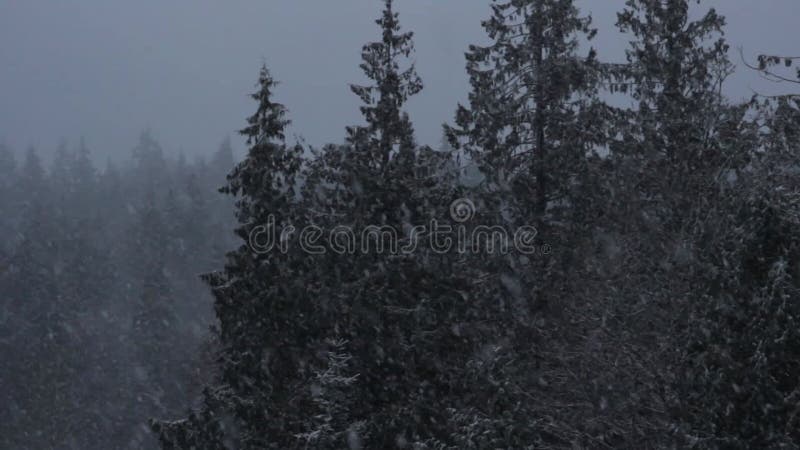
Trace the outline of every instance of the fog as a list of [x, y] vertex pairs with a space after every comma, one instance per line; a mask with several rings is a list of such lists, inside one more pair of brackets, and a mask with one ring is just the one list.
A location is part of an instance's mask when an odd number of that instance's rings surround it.
[[0, 449], [326, 450], [633, 449], [800, 449], [800, 67], [799, 0], [322, 0], [0, 1]]
[[[46, 155], [54, 150], [61, 139], [73, 141], [84, 135], [94, 155], [104, 162], [106, 156], [127, 157], [141, 130], [149, 127], [168, 152], [184, 151], [188, 155], [210, 153], [225, 135], [234, 135], [242, 126], [259, 66], [265, 60], [280, 83], [278, 99], [289, 107], [294, 131], [313, 145], [342, 141], [345, 126], [359, 123], [358, 102], [347, 85], [364, 80], [358, 67], [361, 45], [376, 34], [375, 18], [382, 4], [378, 0], [296, 1], [154, 1], [127, 2], [98, 0], [33, 2], [2, 0], [0, 10], [0, 138], [19, 151], [31, 144]], [[466, 98], [467, 86], [463, 55], [469, 44], [486, 40], [479, 23], [489, 15], [488, 3], [474, 0], [403, 0], [397, 4], [403, 27], [416, 33], [416, 62], [426, 89], [408, 104], [421, 143], [439, 145], [442, 122], [451, 122], [456, 104]], [[764, 51], [789, 55], [796, 40], [800, 4], [795, 0], [750, 1], [746, 0], [717, 0], [702, 3], [716, 7], [728, 19], [727, 37], [731, 45], [733, 62], [739, 64], [738, 46], [750, 58]], [[623, 61], [627, 39], [612, 26], [624, 0], [583, 1], [576, 2], [593, 16], [599, 33], [594, 45], [605, 60]], [[776, 89], [750, 70], [740, 68], [727, 86], [728, 94], [736, 98], [752, 96], [752, 90], [769, 91]]]

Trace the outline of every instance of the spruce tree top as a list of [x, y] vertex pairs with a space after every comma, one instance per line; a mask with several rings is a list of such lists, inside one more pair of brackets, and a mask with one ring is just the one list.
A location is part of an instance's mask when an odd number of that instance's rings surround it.
[[273, 88], [277, 85], [266, 65], [262, 65], [260, 72], [258, 83], [259, 90], [250, 96], [258, 103], [257, 111], [247, 119], [248, 125], [239, 132], [246, 137], [248, 145], [258, 145], [267, 142], [277, 140], [281, 141], [285, 140], [284, 129], [291, 122], [285, 118], [286, 110], [284, 106], [271, 100]]
[[351, 143], [365, 137], [369, 138], [370, 146], [379, 150], [379, 157], [384, 164], [388, 161], [395, 144], [400, 144], [401, 148], [410, 148], [414, 146], [413, 129], [407, 114], [400, 111], [408, 98], [420, 92], [423, 86], [413, 63], [402, 71], [399, 60], [401, 57], [408, 58], [414, 49], [412, 32], [401, 33], [398, 14], [392, 10], [393, 0], [385, 0], [385, 8], [381, 18], [375, 21], [382, 28], [382, 41], [367, 43], [362, 50], [362, 62], [360, 66], [366, 75], [375, 84], [366, 86], [358, 85], [351, 85], [351, 90], [365, 103], [360, 109], [368, 125], [364, 127], [348, 127], [348, 138]]
[[[507, 0], [492, 2], [492, 15], [481, 23], [492, 42], [485, 46], [471, 45], [466, 56], [471, 88], [468, 105], [459, 105], [456, 115], [457, 128], [445, 127], [452, 145], [464, 148], [478, 164], [491, 181], [502, 184], [513, 174], [525, 170], [538, 173], [536, 177], [543, 180], [552, 169], [546, 167], [548, 153], [559, 154], [559, 143], [568, 150], [580, 147], [566, 141], [582, 134], [586, 124], [576, 121], [577, 98], [590, 98], [596, 88], [598, 72], [595, 52], [591, 48], [585, 56], [579, 55], [581, 39], [591, 40], [597, 32], [591, 25], [591, 17], [582, 16], [572, 0]], [[545, 186], [539, 186], [540, 193], [544, 196]]]
[[[277, 83], [273, 78], [266, 66], [262, 64], [257, 85], [257, 91], [251, 95], [258, 105], [254, 114], [247, 118], [248, 126], [239, 131], [245, 137], [250, 148], [247, 157], [235, 167], [227, 177], [228, 183], [220, 191], [240, 198], [237, 202], [237, 216], [242, 224], [254, 223], [264, 223], [270, 212], [280, 216], [285, 213], [294, 196], [295, 178], [301, 167], [302, 148], [298, 145], [288, 147], [285, 143], [285, 128], [290, 122], [286, 117], [287, 111], [283, 105], [272, 100], [273, 90]], [[236, 232], [246, 239], [249, 227], [245, 227]]]
[[[725, 20], [712, 7], [699, 20], [689, 20], [689, 0], [627, 0], [625, 8], [618, 16], [617, 26], [624, 32], [630, 32], [636, 39], [631, 42], [631, 48], [626, 52], [629, 65], [627, 74], [634, 81], [631, 93], [636, 100], [653, 104], [648, 106], [662, 108], [667, 106], [664, 102], [671, 102], [675, 107], [677, 100], [695, 99], [701, 104], [707, 100], [706, 95], [714, 92], [716, 85], [730, 73], [731, 67], [727, 57], [728, 46], [722, 36]], [[684, 111], [673, 111], [675, 115], [683, 115]]]

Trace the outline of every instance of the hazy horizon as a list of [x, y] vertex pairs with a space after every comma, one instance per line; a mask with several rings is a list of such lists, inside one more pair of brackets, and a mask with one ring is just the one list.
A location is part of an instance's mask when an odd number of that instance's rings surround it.
[[[344, 0], [328, 3], [304, 1], [279, 4], [251, 1], [219, 3], [208, 0], [193, 2], [105, 2], [98, 0], [79, 2], [16, 2], [5, 0], [0, 1], [0, 100], [0, 140], [20, 152], [31, 145], [47, 157], [63, 139], [73, 144], [83, 135], [96, 160], [127, 158], [140, 132], [148, 127], [170, 155], [183, 151], [189, 158], [212, 153], [225, 136], [231, 136], [238, 154], [244, 145], [236, 133], [255, 106], [248, 96], [254, 88], [259, 66], [265, 61], [280, 83], [275, 97], [288, 107], [293, 126], [291, 131], [315, 146], [330, 142], [342, 142], [346, 125], [361, 123], [357, 100], [347, 85], [364, 81], [358, 66], [362, 44], [377, 39], [378, 29], [374, 22], [382, 3], [375, 0]], [[419, 143], [438, 146], [443, 122], [451, 121], [458, 102], [464, 100], [468, 91], [463, 54], [469, 44], [486, 40], [480, 21], [488, 17], [489, 1], [403, 0], [397, 4], [403, 29], [415, 31], [417, 67], [426, 89], [408, 103]], [[740, 67], [727, 86], [727, 93], [733, 100], [751, 96], [753, 91], [773, 92], [782, 88], [741, 67], [738, 46], [752, 59], [760, 52], [791, 53], [793, 23], [800, 14], [800, 3], [792, 0], [772, 0], [769, 5], [741, 0], [714, 0], [700, 5], [716, 7], [728, 20], [726, 35], [731, 45], [731, 60]], [[614, 26], [616, 12], [624, 6], [624, 0], [613, 0], [600, 5], [579, 1], [584, 13], [592, 13], [599, 35], [593, 43], [603, 60], [623, 61], [626, 39]]]

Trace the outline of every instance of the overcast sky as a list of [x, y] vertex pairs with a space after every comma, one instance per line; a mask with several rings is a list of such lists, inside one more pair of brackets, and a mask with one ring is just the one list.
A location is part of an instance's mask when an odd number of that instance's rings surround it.
[[[360, 123], [357, 98], [349, 92], [348, 83], [363, 81], [359, 68], [361, 45], [379, 36], [374, 21], [382, 5], [378, 0], [138, 0], [0, 0], [0, 139], [18, 150], [31, 145], [48, 155], [62, 138], [73, 142], [85, 135], [93, 153], [104, 160], [107, 155], [127, 157], [141, 130], [149, 127], [168, 152], [185, 151], [187, 155], [210, 154], [227, 134], [233, 137], [255, 106], [247, 96], [252, 90], [263, 60], [281, 82], [276, 98], [288, 106], [294, 125], [292, 130], [314, 145], [342, 141], [345, 125]], [[397, 0], [403, 28], [416, 31], [416, 63], [426, 89], [408, 104], [420, 143], [438, 146], [442, 122], [451, 120], [456, 104], [466, 98], [467, 88], [463, 54], [468, 45], [486, 39], [479, 22], [487, 16], [489, 0]], [[728, 18], [727, 36], [732, 45], [734, 62], [740, 62], [736, 47], [743, 46], [746, 56], [766, 52], [799, 54], [800, 0], [715, 0], [702, 3], [714, 6]], [[625, 0], [582, 0], [579, 7], [593, 15], [600, 34], [593, 44], [603, 59], [622, 60], [626, 39], [612, 25]], [[752, 90], [775, 90], [746, 69], [741, 69], [727, 85], [731, 97], [750, 97]]]

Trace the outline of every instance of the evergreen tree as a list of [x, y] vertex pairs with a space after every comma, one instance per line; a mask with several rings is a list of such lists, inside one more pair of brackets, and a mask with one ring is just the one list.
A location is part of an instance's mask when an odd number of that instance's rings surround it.
[[140, 134], [138, 144], [133, 148], [132, 153], [133, 160], [139, 174], [145, 182], [146, 190], [137, 194], [141, 195], [145, 195], [148, 190], [159, 193], [163, 191], [167, 184], [166, 162], [163, 149], [152, 134], [150, 130], [145, 130]]
[[[23, 447], [31, 441], [37, 446], [48, 447], [67, 440], [66, 432], [78, 419], [74, 415], [73, 397], [70, 391], [62, 387], [74, 382], [74, 371], [80, 367], [80, 357], [82, 333], [76, 327], [76, 317], [80, 312], [73, 298], [59, 288], [66, 269], [63, 244], [69, 233], [60, 227], [57, 218], [52, 216], [51, 197], [46, 175], [35, 149], [29, 148], [20, 176], [20, 212], [19, 237], [9, 261], [9, 265], [0, 278], [0, 290], [5, 294], [3, 309], [9, 323], [2, 349], [3, 354], [19, 353], [20, 357], [8, 362], [1, 375], [10, 385], [17, 386], [8, 401], [12, 412], [10, 430], [21, 430], [2, 437], [9, 447]], [[33, 435], [30, 430], [41, 430], [40, 435]]]
[[25, 160], [21, 169], [19, 184], [21, 190], [25, 195], [26, 201], [25, 202], [26, 206], [30, 206], [34, 203], [44, 201], [47, 188], [45, 181], [46, 174], [39, 156], [34, 147], [29, 147], [25, 155]]
[[[471, 45], [467, 56], [467, 70], [471, 86], [468, 105], [458, 105], [455, 127], [445, 127], [453, 145], [463, 148], [482, 173], [484, 180], [473, 195], [480, 211], [479, 221], [513, 230], [523, 226], [536, 226], [536, 247], [576, 248], [587, 236], [586, 217], [595, 206], [590, 200], [595, 189], [588, 176], [590, 156], [604, 139], [608, 120], [607, 108], [596, 96], [601, 71], [592, 48], [585, 56], [578, 54], [581, 40], [589, 41], [596, 35], [589, 17], [583, 17], [572, 0], [493, 1], [491, 17], [482, 23], [491, 41], [487, 46]], [[473, 267], [492, 275], [483, 296], [508, 297], [508, 279], [521, 286], [517, 299], [529, 313], [565, 306], [563, 300], [556, 304], [548, 299], [568, 297], [570, 283], [564, 278], [567, 272], [580, 266], [580, 256], [565, 252], [556, 259], [539, 253], [533, 261], [496, 255], [480, 258]]]
[[90, 211], [91, 207], [98, 199], [96, 194], [98, 189], [97, 188], [98, 174], [91, 157], [91, 152], [88, 147], [84, 138], [81, 137], [72, 162], [70, 169], [74, 184], [75, 199], [79, 199], [80, 203], [71, 206], [76, 214], [83, 218], [87, 218], [91, 215]]
[[91, 160], [90, 152], [83, 138], [81, 138], [78, 147], [74, 149], [70, 149], [65, 141], [61, 143], [56, 151], [49, 177], [54, 192], [57, 196], [56, 211], [64, 220], [72, 223], [81, 219], [89, 219], [91, 206], [95, 200], [96, 186], [96, 171]]
[[61, 196], [60, 200], [63, 201], [71, 188], [71, 175], [68, 170], [72, 164], [74, 154], [70, 150], [67, 141], [62, 139], [57, 146], [50, 169], [48, 173], [57, 195]]
[[[789, 375], [798, 371], [800, 340], [798, 320], [800, 313], [797, 302], [800, 259], [800, 237], [798, 233], [797, 171], [799, 146], [796, 138], [800, 115], [791, 98], [783, 96], [774, 105], [763, 108], [765, 115], [750, 126], [755, 129], [764, 124], [769, 131], [749, 145], [749, 165], [743, 170], [727, 170], [723, 191], [710, 206], [702, 204], [704, 220], [696, 226], [696, 252], [689, 307], [691, 322], [680, 338], [681, 366], [684, 370], [678, 380], [679, 418], [689, 441], [701, 440], [707, 448], [769, 448], [792, 447], [800, 440], [797, 395], [800, 390], [797, 378]], [[738, 132], [737, 142], [746, 143], [746, 134]]]
[[[534, 211], [541, 221], [550, 203], [562, 200], [592, 143], [593, 123], [602, 123], [590, 101], [596, 85], [598, 69], [594, 49], [585, 57], [578, 56], [579, 39], [591, 40], [595, 34], [590, 18], [582, 17], [571, 0], [517, 0], [492, 3], [493, 15], [482, 24], [492, 41], [488, 46], [471, 45], [467, 57], [467, 66], [471, 87], [468, 106], [459, 106], [456, 116], [457, 128], [448, 128], [454, 143], [463, 145], [471, 157], [477, 162], [495, 190], [512, 191], [519, 198], [527, 199], [521, 209]], [[536, 199], [531, 205], [528, 198]]]
[[[642, 162], [636, 181], [645, 191], [644, 196], [663, 199], [665, 208], [648, 212], [663, 221], [670, 221], [673, 229], [681, 226], [682, 215], [671, 211], [688, 211], [699, 193], [707, 189], [709, 177], [715, 177], [722, 162], [731, 155], [721, 154], [717, 139], [719, 129], [726, 120], [723, 100], [720, 89], [732, 68], [727, 56], [728, 46], [722, 35], [724, 20], [712, 7], [698, 20], [690, 20], [689, 0], [627, 0], [625, 10], [618, 15], [618, 26], [622, 32], [630, 32], [634, 38], [627, 53], [628, 64], [625, 75], [629, 81], [631, 95], [639, 104], [631, 114], [632, 129], [624, 135], [621, 151]], [[729, 110], [730, 120], [737, 120], [735, 109]]]
[[226, 137], [222, 142], [212, 158], [211, 164], [212, 178], [211, 182], [219, 184], [224, 180], [227, 175], [234, 167], [234, 156], [230, 137]]
[[17, 195], [19, 195], [17, 188], [17, 163], [14, 153], [10, 147], [0, 141], [0, 265], [3, 265], [4, 255], [8, 254], [11, 250], [12, 237], [18, 226], [16, 219], [13, 213], [16, 211]]
[[[155, 424], [165, 448], [180, 448], [188, 443], [203, 448], [221, 448], [221, 432], [216, 424], [204, 421], [214, 415], [231, 414], [233, 428], [226, 429], [227, 438], [239, 448], [289, 448], [295, 441], [303, 416], [302, 391], [298, 391], [305, 368], [315, 352], [313, 337], [316, 332], [308, 322], [312, 305], [306, 294], [306, 287], [296, 281], [302, 278], [302, 268], [292, 262], [291, 255], [283, 255], [276, 249], [263, 255], [251, 246], [250, 235], [257, 226], [268, 225], [278, 233], [294, 221], [295, 182], [301, 165], [301, 148], [284, 144], [284, 131], [287, 124], [285, 108], [271, 99], [275, 82], [266, 67], [262, 67], [258, 83], [258, 91], [251, 96], [259, 103], [255, 114], [248, 118], [248, 126], [241, 131], [251, 148], [246, 159], [235, 167], [222, 191], [237, 198], [238, 235], [243, 242], [238, 249], [228, 254], [225, 270], [206, 277], [214, 295], [223, 355], [218, 386], [206, 393], [206, 406], [215, 409], [193, 417], [188, 422]], [[218, 444], [204, 440], [211, 438]]]
[[[0, 412], [0, 447], [17, 448], [143, 448], [152, 444], [150, 432], [140, 424], [149, 416], [173, 414], [197, 395], [187, 384], [190, 356], [206, 337], [202, 327], [210, 317], [210, 296], [197, 280], [200, 265], [207, 271], [214, 251], [204, 227], [194, 228], [190, 225], [205, 223], [207, 215], [226, 217], [226, 211], [206, 203], [211, 188], [199, 183], [187, 188], [188, 176], [164, 178], [163, 191], [157, 191], [142, 169], [128, 164], [112, 165], [98, 175], [84, 142], [75, 147], [62, 146], [55, 161], [45, 163], [53, 169], [45, 172], [42, 161], [32, 148], [16, 169], [10, 149], [0, 148], [0, 186], [0, 199], [6, 200], [0, 220], [9, 227], [3, 230], [0, 266], [0, 350], [3, 355], [19, 354], [18, 358], [7, 358], [0, 368], [0, 377], [9, 389]], [[172, 189], [176, 214], [160, 226], [143, 227], [144, 203], [163, 216]], [[183, 234], [196, 245], [193, 252], [177, 253], [176, 236]], [[187, 164], [186, 173], [208, 173], [204, 164]], [[175, 163], [165, 157], [163, 167], [174, 167]], [[148, 191], [153, 192], [149, 201], [140, 201]], [[207, 380], [204, 374], [194, 380]]]
[[382, 41], [367, 43], [362, 50], [362, 62], [360, 66], [364, 73], [375, 84], [366, 86], [358, 85], [351, 85], [351, 90], [360, 98], [364, 105], [360, 109], [367, 123], [366, 127], [348, 127], [348, 141], [359, 148], [355, 150], [367, 158], [365, 166], [383, 173], [388, 169], [389, 161], [398, 151], [405, 155], [414, 149], [413, 127], [407, 113], [401, 109], [410, 97], [420, 92], [423, 86], [413, 64], [405, 68], [401, 67], [401, 58], [408, 58], [414, 50], [413, 41], [413, 32], [402, 33], [397, 13], [393, 9], [393, 0], [385, 0], [385, 7], [381, 18], [375, 21], [382, 31]]
[[[457, 173], [450, 154], [406, 145], [393, 150], [382, 146], [380, 139], [369, 138], [368, 128], [362, 128], [361, 139], [355, 139], [352, 127], [345, 146], [328, 145], [308, 164], [303, 192], [304, 210], [310, 212], [311, 222], [327, 232], [344, 225], [359, 233], [371, 225], [401, 231], [402, 238], [418, 242], [411, 254], [398, 255], [390, 250], [378, 251], [373, 240], [371, 250], [360, 250], [330, 251], [311, 257], [318, 268], [308, 289], [319, 299], [321, 319], [316, 322], [328, 338], [321, 348], [328, 358], [318, 362], [317, 377], [309, 381], [315, 394], [309, 419], [301, 436], [313, 448], [418, 446], [422, 448], [454, 448], [471, 441], [459, 427], [481, 415], [482, 404], [492, 398], [492, 389], [484, 386], [485, 379], [463, 370], [477, 350], [496, 336], [496, 302], [470, 297], [469, 263], [457, 258], [454, 248], [444, 254], [434, 252], [430, 236], [410, 235], [412, 225], [430, 225], [431, 219], [450, 224], [450, 202], [459, 197], [456, 185]], [[376, 129], [400, 133], [411, 128], [375, 117]], [[509, 421], [498, 420], [479, 432], [500, 434]], [[378, 92], [391, 91], [391, 80], [375, 79]], [[382, 25], [390, 24], [391, 4], [387, 4]], [[508, 441], [517, 443], [527, 428]]]
[[[212, 195], [208, 200], [211, 211], [208, 224], [210, 228], [209, 233], [214, 236], [213, 245], [213, 255], [223, 255], [227, 250], [235, 245], [234, 236], [231, 231], [235, 226], [233, 202], [229, 195]], [[227, 176], [235, 166], [233, 151], [230, 138], [226, 137], [214, 155], [208, 173], [210, 178], [204, 181], [202, 188], [206, 188], [216, 191], [225, 181]]]
[[351, 89], [363, 103], [360, 109], [367, 125], [347, 127], [347, 146], [340, 149], [344, 151], [342, 164], [348, 165], [346, 188], [351, 191], [349, 195], [361, 211], [360, 220], [372, 224], [399, 220], [397, 214], [403, 202], [416, 215], [416, 208], [410, 201], [413, 188], [416, 148], [413, 126], [407, 113], [403, 109], [407, 101], [422, 90], [423, 85], [413, 63], [407, 61], [414, 50], [413, 32], [401, 32], [399, 16], [393, 9], [393, 0], [385, 0], [381, 18], [375, 20], [381, 31], [381, 40], [363, 45], [361, 69], [372, 83], [368, 85], [351, 85]]
[[[184, 278], [174, 269], [176, 262], [176, 237], [170, 216], [155, 203], [155, 196], [150, 194], [144, 206], [137, 214], [137, 221], [129, 233], [131, 237], [129, 255], [134, 284], [128, 295], [131, 302], [129, 333], [132, 357], [130, 373], [131, 399], [135, 407], [131, 412], [132, 419], [137, 426], [143, 426], [153, 415], [166, 416], [176, 414], [188, 403], [188, 390], [185, 385], [190, 379], [190, 358], [186, 356], [185, 325], [183, 319], [189, 316], [180, 310], [178, 302], [180, 291], [186, 289]], [[142, 440], [147, 438], [147, 434], [135, 433], [132, 437], [138, 447], [144, 445]], [[180, 260], [180, 264], [186, 264], [186, 260]]]
[[[751, 202], [754, 174], [758, 142], [757, 124], [747, 120], [751, 105], [728, 105], [720, 91], [731, 70], [727, 55], [728, 46], [721, 35], [725, 20], [712, 9], [693, 20], [689, 1], [629, 0], [617, 19], [620, 29], [633, 35], [624, 72], [625, 88], [637, 103], [636, 109], [623, 115], [624, 121], [618, 124], [619, 140], [610, 145], [615, 177], [609, 179], [610, 191], [619, 193], [610, 201], [608, 219], [626, 237], [618, 244], [628, 256], [622, 270], [636, 276], [627, 278], [630, 287], [619, 293], [635, 309], [647, 304], [648, 321], [632, 320], [622, 326], [632, 336], [653, 336], [649, 340], [630, 344], [630, 353], [642, 354], [639, 366], [653, 368], [641, 373], [642, 384], [658, 394], [660, 410], [668, 411], [670, 416], [653, 419], [679, 424], [680, 432], [660, 439], [673, 445], [700, 445], [706, 448], [770, 447], [776, 444], [748, 411], [759, 403], [735, 394], [738, 385], [753, 374], [738, 368], [748, 357], [750, 336], [739, 339], [745, 317], [759, 316], [750, 301], [768, 303], [758, 283], [743, 282], [744, 273], [759, 271], [738, 265], [742, 243], [755, 239], [749, 229], [760, 221]], [[775, 395], [775, 391], [753, 382], [754, 397]], [[770, 423], [782, 416], [778, 411]], [[773, 323], [759, 327], [772, 329]]]

